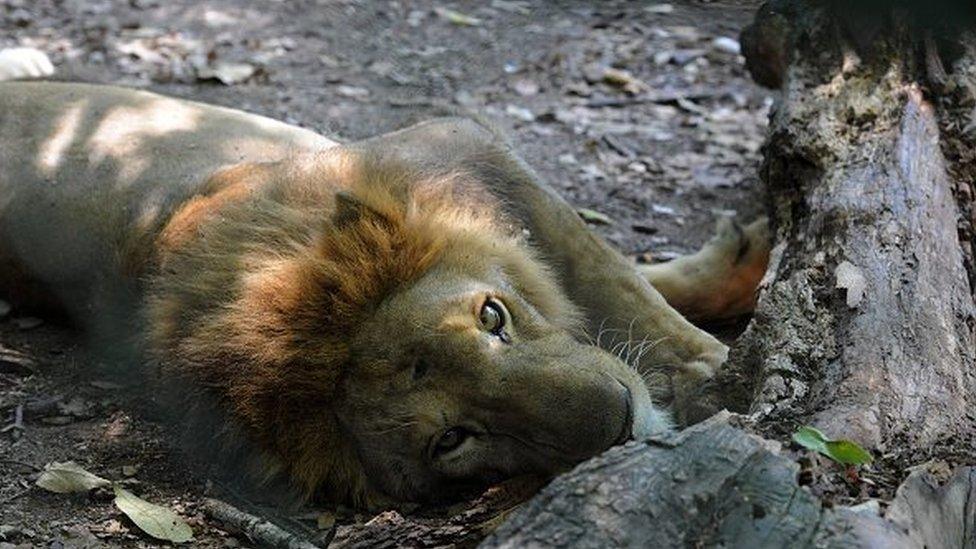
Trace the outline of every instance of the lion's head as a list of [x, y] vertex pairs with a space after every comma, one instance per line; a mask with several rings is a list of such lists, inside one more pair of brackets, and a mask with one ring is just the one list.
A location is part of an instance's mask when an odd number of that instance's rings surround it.
[[555, 473], [620, 442], [666, 429], [667, 419], [653, 405], [640, 375], [616, 357], [589, 343], [578, 327], [578, 313], [562, 293], [552, 273], [507, 222], [494, 201], [458, 176], [430, 180], [394, 167], [326, 158], [303, 170], [291, 170], [201, 225], [198, 236], [165, 256], [149, 302], [150, 337], [159, 360], [213, 396], [277, 467], [310, 495], [325, 491], [328, 497], [361, 503], [374, 496], [404, 501], [438, 500], [461, 489], [525, 473]]

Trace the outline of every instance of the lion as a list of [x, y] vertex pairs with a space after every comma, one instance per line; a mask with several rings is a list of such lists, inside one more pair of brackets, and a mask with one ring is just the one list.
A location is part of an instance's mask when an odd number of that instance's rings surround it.
[[130, 341], [145, 368], [121, 360], [178, 415], [177, 428], [202, 433], [197, 442], [232, 460], [242, 459], [258, 481], [282, 482], [302, 497], [368, 507], [391, 502], [441, 502], [468, 490], [522, 474], [552, 475], [616, 445], [665, 433], [673, 424], [665, 407], [714, 374], [727, 357], [727, 346], [690, 322], [723, 319], [749, 312], [768, 259], [769, 241], [765, 221], [744, 228], [728, 222], [699, 253], [667, 263], [638, 268], [587, 228], [574, 209], [532, 171], [499, 133], [470, 118], [442, 118], [354, 143], [339, 143], [311, 131], [248, 113], [123, 88], [47, 82], [0, 83], [0, 291], [18, 308], [62, 311], [112, 349]]

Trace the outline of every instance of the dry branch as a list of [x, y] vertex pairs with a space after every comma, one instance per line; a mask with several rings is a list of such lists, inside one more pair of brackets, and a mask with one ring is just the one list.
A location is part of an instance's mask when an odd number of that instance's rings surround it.
[[202, 507], [207, 515], [223, 524], [227, 528], [245, 536], [259, 547], [268, 547], [278, 549], [318, 549], [318, 546], [287, 531], [267, 520], [242, 511], [225, 502], [214, 499], [207, 499]]

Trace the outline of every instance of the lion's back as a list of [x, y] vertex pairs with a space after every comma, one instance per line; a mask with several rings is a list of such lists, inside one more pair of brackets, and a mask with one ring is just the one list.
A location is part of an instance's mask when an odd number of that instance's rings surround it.
[[[244, 161], [257, 162], [278, 160], [296, 151], [319, 150], [335, 143], [313, 132], [247, 113], [117, 87], [39, 82], [13, 82], [0, 84], [0, 261], [18, 273], [18, 289], [41, 284], [55, 292], [71, 292], [71, 299], [83, 299], [93, 284], [117, 277], [124, 246], [146, 241], [162, 227], [169, 215], [220, 167]], [[0, 294], [10, 294], [14, 289], [0, 287]]]

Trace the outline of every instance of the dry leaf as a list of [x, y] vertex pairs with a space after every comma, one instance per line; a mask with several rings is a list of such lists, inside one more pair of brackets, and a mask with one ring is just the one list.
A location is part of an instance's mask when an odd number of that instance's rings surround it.
[[53, 462], [47, 465], [36, 481], [36, 485], [46, 490], [57, 493], [69, 493], [86, 492], [96, 488], [108, 486], [111, 482], [85, 470], [74, 462], [70, 461], [61, 463]]
[[604, 69], [602, 76], [602, 80], [606, 83], [619, 88], [628, 94], [635, 95], [649, 88], [647, 84], [634, 76], [628, 71], [611, 67]]
[[146, 533], [155, 538], [178, 543], [186, 542], [193, 539], [193, 532], [189, 525], [178, 515], [170, 509], [150, 503], [136, 496], [130, 492], [118, 486], [114, 486], [115, 497], [114, 504], [131, 519], [133, 523]]
[[199, 69], [198, 74], [198, 78], [202, 80], [216, 80], [226, 85], [232, 85], [245, 82], [256, 74], [257, 68], [253, 65], [245, 63], [219, 62], [212, 66]]
[[612, 219], [605, 214], [588, 208], [578, 208], [577, 211], [578, 215], [585, 221], [594, 224], [609, 225], [613, 223]]

